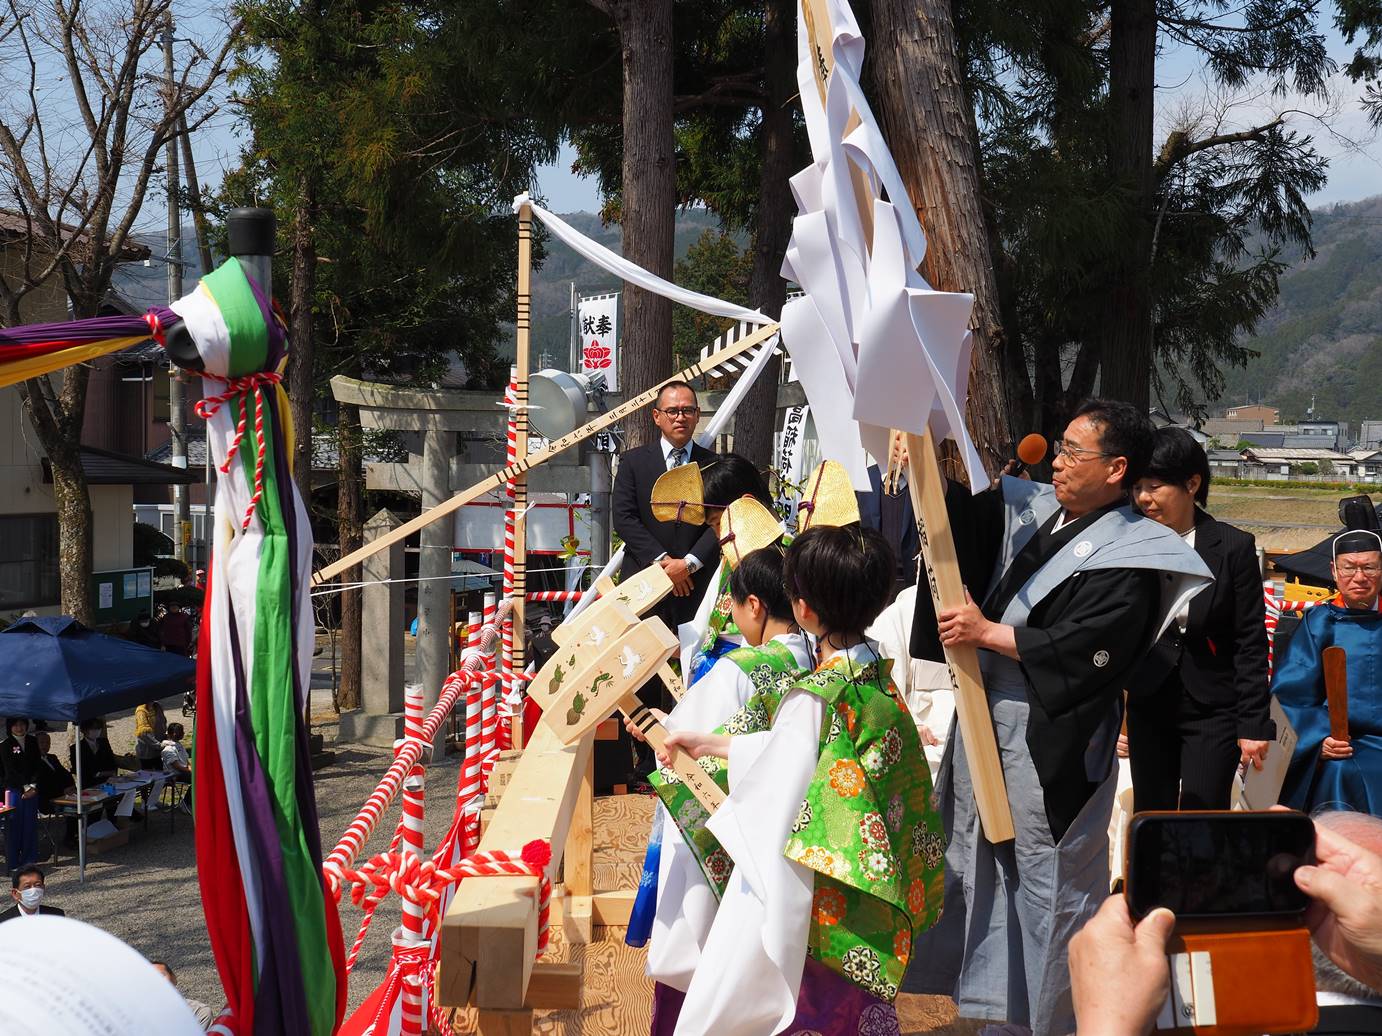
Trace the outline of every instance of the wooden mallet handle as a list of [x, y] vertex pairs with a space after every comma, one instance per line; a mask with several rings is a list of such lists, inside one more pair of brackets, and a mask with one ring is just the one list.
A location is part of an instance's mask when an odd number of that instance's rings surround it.
[[690, 754], [679, 748], [667, 749], [666, 740], [668, 733], [666, 729], [635, 694], [625, 696], [619, 703], [619, 707], [657, 753], [669, 753], [671, 762], [671, 768], [681, 779], [701, 804], [713, 814], [724, 801], [726, 797], [723, 791]]
[[1330, 736], [1336, 740], [1349, 741], [1347, 674], [1347, 662], [1345, 649], [1337, 646], [1330, 646], [1323, 650], [1323, 665], [1324, 679], [1330, 722]]

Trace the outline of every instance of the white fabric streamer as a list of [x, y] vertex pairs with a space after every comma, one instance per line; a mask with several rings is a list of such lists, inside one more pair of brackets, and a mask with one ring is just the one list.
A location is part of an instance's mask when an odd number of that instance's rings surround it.
[[516, 213], [525, 204], [529, 206], [533, 214], [560, 240], [584, 258], [626, 282], [673, 301], [711, 315], [763, 324], [774, 323], [772, 319], [758, 311], [680, 287], [651, 273], [577, 231], [559, 217], [536, 203], [525, 192], [514, 199], [513, 208]]

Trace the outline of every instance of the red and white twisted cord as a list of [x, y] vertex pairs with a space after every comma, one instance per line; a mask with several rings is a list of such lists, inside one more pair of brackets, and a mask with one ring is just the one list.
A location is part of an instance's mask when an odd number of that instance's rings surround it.
[[203, 377], [221, 381], [227, 385], [225, 392], [207, 397], [197, 402], [195, 408], [196, 415], [209, 422], [225, 403], [238, 399], [242, 402], [233, 440], [218, 470], [227, 475], [246, 434], [250, 407], [247, 397], [252, 394], [254, 398], [256, 457], [253, 491], [242, 525], [242, 531], [248, 529], [263, 495], [265, 461], [267, 448], [264, 433], [264, 385], [277, 385], [281, 380], [281, 375], [273, 371], [262, 371], [235, 378], [227, 378], [203, 372]]

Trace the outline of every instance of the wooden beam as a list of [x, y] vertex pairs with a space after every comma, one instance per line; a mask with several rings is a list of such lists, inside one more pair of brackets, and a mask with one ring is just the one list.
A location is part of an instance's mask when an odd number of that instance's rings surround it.
[[[972, 646], [946, 647], [945, 652], [954, 692], [957, 716], [983, 832], [991, 843], [1010, 841], [1015, 835], [1006, 786], [976, 649]], [[937, 613], [964, 605], [965, 595], [932, 434], [928, 428], [924, 436], [907, 435], [909, 488], [918, 522], [924, 569]]]
[[[537, 945], [537, 877], [516, 876], [472, 878], [462, 882], [441, 925], [439, 999], [445, 1006], [461, 1006], [466, 1000], [457, 998], [466, 969], [473, 969], [474, 1004], [483, 1011], [523, 1009]], [[548, 870], [549, 878], [555, 875], [576, 805], [577, 795], [591, 755], [593, 738], [588, 736], [566, 746], [546, 724], [538, 725], [480, 842], [480, 850], [518, 850], [534, 839], [550, 839], [554, 859]]]
[[580, 1008], [583, 966], [578, 963], [543, 963], [535, 964], [530, 981], [527, 1007], [531, 1009], [558, 1010], [571, 1010]]
[[769, 340], [779, 332], [780, 324], [774, 323], [764, 326], [743, 338], [663, 380], [566, 436], [552, 442], [546, 450], [526, 456], [521, 456], [512, 464], [405, 523], [389, 533], [369, 542], [365, 546], [326, 566], [315, 574], [312, 583], [316, 586], [335, 578], [374, 553], [388, 547], [466, 505], [599, 432], [622, 421], [655, 401], [662, 387], [671, 381], [689, 381]]
[[531, 1036], [533, 1023], [533, 1011], [529, 1009], [505, 1010], [482, 1010], [477, 1011], [477, 1031], [480, 1036]]
[[594, 923], [599, 926], [620, 927], [627, 927], [637, 894], [637, 889], [623, 889], [615, 891], [596, 892], [592, 898], [592, 904]]

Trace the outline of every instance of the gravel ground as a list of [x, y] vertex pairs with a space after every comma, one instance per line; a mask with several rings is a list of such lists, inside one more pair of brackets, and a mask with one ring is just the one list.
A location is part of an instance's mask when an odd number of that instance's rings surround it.
[[[79, 884], [76, 860], [64, 849], [56, 865], [40, 861], [47, 874], [47, 903], [116, 935], [149, 958], [166, 960], [177, 972], [182, 993], [218, 1008], [224, 1001], [206, 934], [196, 874], [192, 817], [153, 812], [146, 831], [140, 821], [133, 822], [129, 844], [88, 858], [85, 885]], [[357, 745], [335, 745], [336, 723], [314, 723], [312, 732], [324, 734], [327, 749], [336, 751], [335, 762], [316, 773], [316, 790], [324, 853], [329, 853], [389, 765], [391, 752]], [[389, 931], [399, 923], [399, 901], [392, 897], [381, 905], [349, 984], [352, 1010], [382, 981], [390, 952]], [[426, 844], [429, 850], [441, 839], [453, 813], [460, 756], [451, 755], [428, 769]], [[314, 721], [332, 715], [329, 650], [314, 666], [312, 703]], [[133, 712], [108, 716], [111, 744], [117, 753], [132, 750]], [[387, 847], [399, 814], [397, 802], [360, 858]], [[347, 899], [340, 910], [347, 948], [354, 939], [362, 914]], [[163, 701], [170, 721], [180, 720], [191, 728], [191, 720], [180, 716], [181, 696]], [[69, 736], [55, 734], [53, 752], [66, 761]], [[54, 824], [53, 834], [60, 839], [61, 824]]]

